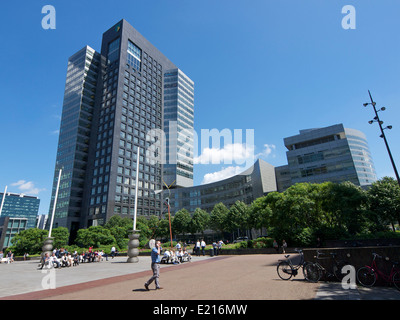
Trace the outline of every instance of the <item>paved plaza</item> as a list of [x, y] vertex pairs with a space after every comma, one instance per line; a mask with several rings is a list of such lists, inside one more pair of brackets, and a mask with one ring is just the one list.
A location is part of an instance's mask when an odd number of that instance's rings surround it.
[[343, 289], [340, 283], [309, 283], [304, 280], [301, 274], [289, 281], [284, 281], [279, 278], [276, 272], [276, 266], [278, 259], [282, 259], [282, 255], [252, 255], [230, 256], [223, 255], [216, 257], [194, 257], [191, 263], [187, 262], [178, 265], [166, 264], [161, 265], [160, 283], [164, 290], [154, 290], [154, 283], [150, 287], [150, 292], [144, 289], [144, 282], [151, 276], [150, 265], [150, 256], [139, 256], [139, 263], [126, 263], [126, 257], [118, 257], [100, 262], [82, 264], [78, 266], [60, 269], [42, 270], [37, 270], [38, 260], [20, 261], [9, 264], [0, 264], [0, 300], [171, 300], [318, 300], [400, 300], [400, 292], [392, 288], [380, 288], [347, 290]]

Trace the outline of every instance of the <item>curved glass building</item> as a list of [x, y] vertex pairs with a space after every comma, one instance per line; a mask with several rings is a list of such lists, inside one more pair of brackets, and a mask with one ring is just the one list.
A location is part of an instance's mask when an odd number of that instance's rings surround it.
[[200, 208], [208, 212], [212, 210], [216, 204], [222, 202], [228, 207], [232, 205], [239, 200], [247, 204], [251, 204], [256, 199], [265, 195], [270, 192], [277, 191], [274, 166], [260, 159], [248, 169], [242, 173], [223, 180], [207, 184], [184, 188], [178, 188], [169, 190], [164, 190], [164, 198], [170, 197], [171, 213], [174, 214], [179, 210], [184, 208], [190, 212], [194, 212], [196, 208]]
[[[371, 155], [365, 135], [360, 131], [353, 129], [344, 128], [343, 124], [338, 124], [332, 126], [314, 129], [301, 130], [300, 134], [283, 139], [287, 150], [288, 166], [281, 170], [280, 173], [289, 173], [290, 177], [290, 184], [305, 182], [312, 182], [317, 183], [327, 181], [337, 182], [350, 181], [359, 186], [371, 185], [377, 178]], [[281, 177], [277, 175], [278, 180]]]

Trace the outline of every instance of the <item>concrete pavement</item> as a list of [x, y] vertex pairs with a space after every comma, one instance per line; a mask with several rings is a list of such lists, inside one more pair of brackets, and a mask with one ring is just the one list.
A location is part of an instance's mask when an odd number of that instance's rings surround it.
[[45, 270], [37, 270], [38, 261], [29, 261], [15, 262], [11, 264], [0, 264], [0, 299], [5, 300], [151, 300], [272, 300], [400, 300], [400, 292], [392, 288], [358, 288], [354, 290], [346, 290], [338, 283], [309, 283], [304, 280], [301, 274], [289, 281], [283, 281], [277, 276], [276, 267], [278, 259], [282, 259], [282, 255], [248, 255], [244, 256], [195, 257], [191, 263], [186, 262], [179, 265], [161, 265], [160, 283], [164, 290], [156, 290], [152, 287], [150, 291], [145, 290], [143, 284], [151, 276], [150, 265], [150, 257], [142, 256], [136, 264], [126, 263], [126, 257], [119, 257], [98, 263], [88, 263], [68, 268]]

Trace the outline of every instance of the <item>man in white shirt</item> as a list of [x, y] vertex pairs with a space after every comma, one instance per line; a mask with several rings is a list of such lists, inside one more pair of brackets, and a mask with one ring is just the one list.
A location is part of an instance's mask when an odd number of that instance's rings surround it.
[[203, 238], [201, 242], [201, 246], [203, 257], [205, 254], [205, 248], [206, 244]]

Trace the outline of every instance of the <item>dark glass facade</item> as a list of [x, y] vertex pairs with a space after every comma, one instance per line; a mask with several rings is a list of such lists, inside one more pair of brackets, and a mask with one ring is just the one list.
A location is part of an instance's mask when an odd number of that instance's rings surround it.
[[[135, 203], [136, 176], [138, 175], [138, 203], [137, 214], [145, 216], [161, 214], [163, 205], [160, 193], [154, 192], [163, 188], [163, 166], [165, 157], [164, 124], [164, 72], [178, 68], [129, 24], [125, 20], [121, 21], [104, 33], [100, 53], [94, 53], [98, 65], [93, 69], [96, 80], [92, 86], [85, 85], [89, 76], [84, 76], [84, 81], [77, 83], [77, 95], [88, 86], [92, 90], [89, 113], [82, 113], [83, 100], [79, 97], [75, 98], [75, 104], [69, 106], [66, 102], [72, 94], [66, 88], [63, 109], [63, 118], [70, 108], [75, 117], [69, 128], [68, 137], [64, 128], [66, 122], [62, 120], [53, 187], [55, 192], [58, 176], [58, 169], [62, 167], [63, 171], [55, 218], [55, 226], [65, 226], [71, 230], [75, 230], [93, 225], [103, 225], [113, 215], [133, 218]], [[72, 58], [82, 61], [88, 58], [86, 52], [77, 52]], [[82, 75], [81, 69], [73, 73], [71, 68], [67, 74], [67, 84], [70, 78], [76, 79], [75, 73]], [[79, 132], [83, 132], [84, 144], [78, 144], [76, 138]], [[83, 162], [75, 161], [78, 155]], [[139, 160], [139, 172], [135, 171]], [[76, 62], [76, 69], [81, 65]]]
[[50, 205], [49, 214], [52, 213], [55, 194], [60, 169], [62, 169], [62, 173], [55, 215], [56, 226], [64, 226], [75, 232], [79, 228], [81, 219], [81, 214], [87, 170], [91, 132], [93, 124], [93, 118], [97, 89], [97, 83], [101, 66], [101, 60], [100, 55], [91, 48], [87, 46], [69, 58], [68, 65], [59, 138], [53, 184], [52, 197]]

